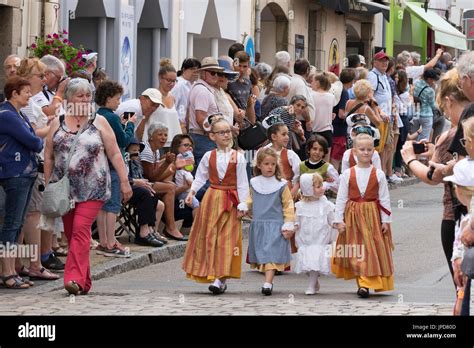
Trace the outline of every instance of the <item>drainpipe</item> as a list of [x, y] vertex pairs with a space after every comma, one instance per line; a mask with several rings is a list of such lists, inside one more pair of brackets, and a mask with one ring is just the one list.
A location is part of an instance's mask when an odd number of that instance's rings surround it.
[[40, 32], [40, 36], [41, 38], [45, 38], [45, 22], [46, 4], [46, 0], [41, 0], [41, 13]]
[[260, 0], [256, 0], [255, 5], [255, 52], [260, 52], [260, 44], [261, 26], [261, 17], [260, 4]]

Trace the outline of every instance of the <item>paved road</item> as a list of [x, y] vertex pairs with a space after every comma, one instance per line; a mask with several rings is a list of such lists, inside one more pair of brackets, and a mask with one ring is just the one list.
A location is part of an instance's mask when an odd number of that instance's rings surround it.
[[377, 315], [381, 314], [396, 315], [450, 315], [454, 296], [454, 291], [440, 242], [441, 202], [442, 188], [418, 184], [413, 186], [401, 187], [391, 192], [394, 221], [393, 228], [395, 247], [394, 256], [395, 270], [395, 290], [389, 293], [373, 295], [368, 301], [357, 298], [355, 281], [342, 281], [330, 276], [321, 278], [321, 292], [314, 296], [305, 296], [307, 276], [290, 273], [277, 277], [274, 282], [274, 296], [264, 298], [259, 291], [264, 279], [261, 274], [249, 270], [247, 265], [243, 265], [242, 279], [230, 281], [228, 291], [224, 296], [215, 297], [208, 292], [207, 286], [186, 280], [180, 266], [182, 259], [162, 263], [94, 282], [93, 290], [89, 296], [68, 297], [63, 290], [39, 295], [20, 294], [2, 294], [0, 314], [64, 314], [129, 315], [140, 314], [203, 315], [207, 314], [224, 315], [268, 314], [364, 314]]

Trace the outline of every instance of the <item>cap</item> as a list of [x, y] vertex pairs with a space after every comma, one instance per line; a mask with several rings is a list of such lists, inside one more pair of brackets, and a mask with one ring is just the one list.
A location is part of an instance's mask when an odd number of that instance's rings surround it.
[[373, 56], [373, 59], [376, 60], [380, 60], [385, 59], [389, 60], [391, 58], [384, 52], [386, 51], [382, 50], [380, 51]]
[[145, 144], [140, 142], [135, 138], [132, 138], [128, 146], [133, 145], [138, 145], [140, 146], [140, 150], [138, 151], [142, 152], [144, 150], [145, 146]]
[[232, 79], [236, 78], [239, 76], [239, 72], [233, 71], [232, 68], [231, 63], [224, 59], [218, 59], [218, 63], [220, 67], [224, 69], [224, 71], [223, 71], [227, 78]]
[[162, 97], [161, 93], [158, 89], [152, 88], [148, 88], [150, 89], [147, 89], [140, 95], [149, 97], [152, 102], [156, 104], [160, 104], [163, 105], [162, 101]]
[[206, 57], [202, 59], [201, 64], [201, 68], [198, 70], [213, 70], [222, 71], [225, 69], [221, 67], [220, 67], [217, 60], [213, 57]]
[[276, 124], [284, 124], [284, 123], [280, 115], [275, 113], [271, 113], [270, 111], [270, 114], [262, 121], [262, 125], [265, 129], [269, 129], [272, 126]]
[[305, 173], [307, 174], [302, 174], [300, 177], [300, 186], [302, 195], [307, 197], [311, 197], [314, 195], [313, 184], [313, 174], [309, 174]]
[[360, 63], [364, 65], [368, 65], [366, 63], [365, 57], [362, 55], [358, 55], [360, 60]]
[[474, 160], [469, 158], [465, 158], [456, 163], [453, 169], [453, 175], [445, 177], [443, 181], [448, 181], [452, 182], [457, 185], [462, 186], [474, 186]]

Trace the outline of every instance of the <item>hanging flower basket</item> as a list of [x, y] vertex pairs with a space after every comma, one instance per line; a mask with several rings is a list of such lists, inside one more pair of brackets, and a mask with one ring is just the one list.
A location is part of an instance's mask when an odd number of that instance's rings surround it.
[[64, 30], [60, 33], [49, 34], [46, 38], [37, 37], [34, 43], [31, 44], [28, 48], [32, 54], [33, 57], [41, 58], [46, 55], [52, 55], [65, 62], [66, 72], [68, 75], [76, 71], [83, 69], [85, 63], [84, 62], [82, 56], [87, 53], [82, 46], [76, 47], [67, 39], [68, 32]]

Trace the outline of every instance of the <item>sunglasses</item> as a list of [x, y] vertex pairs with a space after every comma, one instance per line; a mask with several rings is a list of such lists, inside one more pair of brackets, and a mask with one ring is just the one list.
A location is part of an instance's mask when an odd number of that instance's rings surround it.
[[212, 76], [217, 76], [215, 75], [220, 74], [216, 71], [211, 71], [207, 70], [208, 73]]

